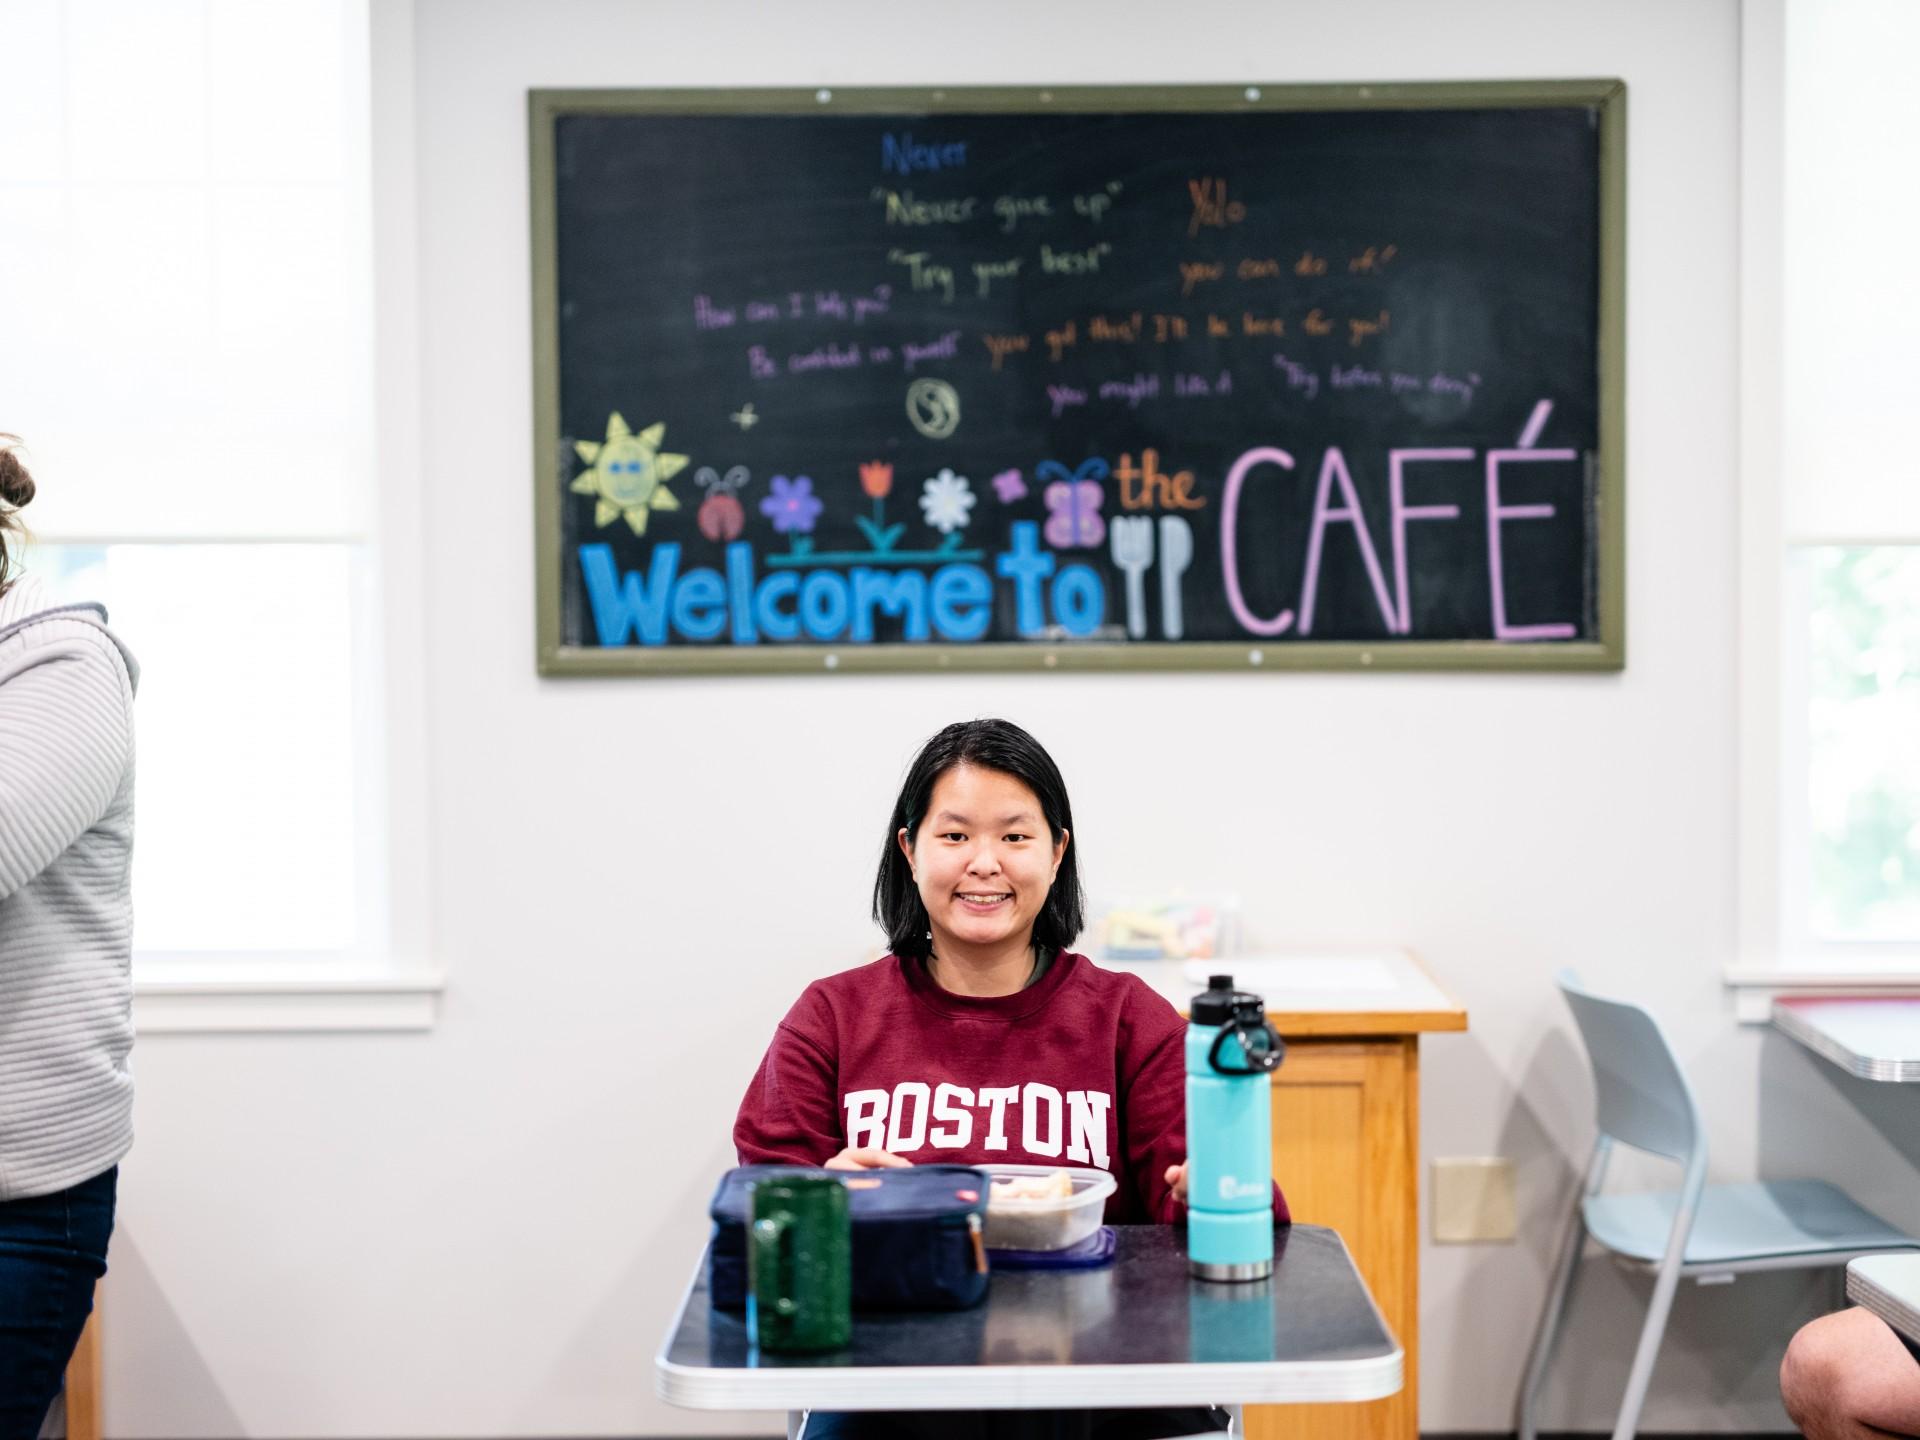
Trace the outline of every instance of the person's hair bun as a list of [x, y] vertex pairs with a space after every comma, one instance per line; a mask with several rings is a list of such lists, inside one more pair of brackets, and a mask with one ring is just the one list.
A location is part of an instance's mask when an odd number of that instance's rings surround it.
[[35, 496], [36, 488], [33, 478], [16, 453], [17, 437], [0, 434], [0, 500], [15, 508], [26, 506]]

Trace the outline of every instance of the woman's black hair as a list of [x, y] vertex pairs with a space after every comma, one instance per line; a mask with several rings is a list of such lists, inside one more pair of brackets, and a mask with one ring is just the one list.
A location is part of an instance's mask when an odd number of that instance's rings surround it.
[[[912, 845], [940, 777], [962, 764], [1004, 773], [1026, 785], [1037, 797], [1053, 843], [1073, 827], [1066, 786], [1053, 759], [1030, 734], [1010, 722], [998, 719], [980, 719], [948, 725], [926, 742], [909, 767], [889, 822], [874, 888], [873, 918], [886, 933], [893, 954], [924, 959], [930, 952], [929, 917], [896, 836], [904, 828]], [[1075, 939], [1084, 925], [1085, 902], [1077, 867], [1078, 844], [1069, 844], [1032, 932], [1032, 944], [1042, 954], [1057, 954]]]

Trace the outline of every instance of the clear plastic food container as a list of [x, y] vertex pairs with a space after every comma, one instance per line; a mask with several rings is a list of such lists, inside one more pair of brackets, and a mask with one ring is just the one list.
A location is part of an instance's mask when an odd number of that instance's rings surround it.
[[1073, 1187], [1070, 1197], [996, 1203], [989, 1188], [985, 1243], [989, 1249], [1045, 1251], [1063, 1249], [1091, 1236], [1102, 1222], [1106, 1201], [1117, 1189], [1115, 1178], [1105, 1170], [1068, 1167], [995, 1164], [976, 1166], [992, 1177], [1032, 1176], [1045, 1177], [1064, 1170]]

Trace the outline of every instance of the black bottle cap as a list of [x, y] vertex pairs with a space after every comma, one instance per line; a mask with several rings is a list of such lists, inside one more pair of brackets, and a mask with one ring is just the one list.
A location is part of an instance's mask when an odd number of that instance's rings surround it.
[[1260, 995], [1236, 990], [1231, 975], [1217, 974], [1209, 977], [1209, 988], [1189, 1001], [1189, 1015], [1192, 1023], [1219, 1026], [1236, 1019], [1245, 1025], [1260, 1026], [1265, 1024], [1264, 999]]

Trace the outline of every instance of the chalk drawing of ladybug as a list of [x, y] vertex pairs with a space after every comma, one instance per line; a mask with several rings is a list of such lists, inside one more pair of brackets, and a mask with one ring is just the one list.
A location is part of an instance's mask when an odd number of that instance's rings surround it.
[[743, 507], [736, 494], [751, 478], [746, 467], [734, 466], [723, 477], [711, 467], [702, 467], [696, 473], [695, 482], [708, 493], [697, 511], [697, 527], [707, 539], [716, 543], [733, 541], [741, 534], [744, 522]]

